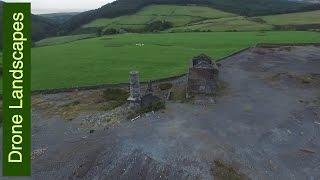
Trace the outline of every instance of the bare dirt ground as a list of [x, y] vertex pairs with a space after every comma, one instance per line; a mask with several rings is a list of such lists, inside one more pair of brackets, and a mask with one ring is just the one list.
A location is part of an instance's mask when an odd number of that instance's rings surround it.
[[[32, 150], [33, 148], [32, 179], [159, 179], [222, 179], [217, 172], [218, 167], [214, 162], [218, 160], [231, 166], [239, 172], [243, 179], [302, 179], [313, 180], [320, 179], [320, 47], [312, 46], [253, 48], [224, 60], [222, 64], [220, 78], [224, 85], [224, 89], [215, 96], [216, 104], [181, 103], [174, 101], [168, 101], [166, 110], [154, 113], [150, 113], [133, 121], [123, 120], [123, 106], [110, 112], [103, 109], [104, 102], [99, 102], [100, 97], [99, 90], [63, 93], [47, 95], [33, 95]], [[184, 82], [183, 78], [178, 83]]]

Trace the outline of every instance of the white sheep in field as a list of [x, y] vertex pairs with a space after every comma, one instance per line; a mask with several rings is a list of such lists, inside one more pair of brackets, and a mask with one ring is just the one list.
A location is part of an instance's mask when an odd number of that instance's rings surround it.
[[144, 43], [137, 43], [136, 46], [142, 47], [143, 45], [144, 47]]

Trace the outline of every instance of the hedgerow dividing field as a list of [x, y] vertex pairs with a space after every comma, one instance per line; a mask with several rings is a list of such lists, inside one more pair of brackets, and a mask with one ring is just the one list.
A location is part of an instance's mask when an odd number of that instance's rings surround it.
[[232, 17], [216, 19], [212, 19], [198, 22], [190, 25], [174, 28], [173, 28], [167, 31], [172, 32], [184, 32], [203, 31], [257, 31], [268, 30], [272, 30], [273, 26], [265, 23], [260, 23], [250, 20], [249, 19], [249, 18], [239, 16], [237, 17]]

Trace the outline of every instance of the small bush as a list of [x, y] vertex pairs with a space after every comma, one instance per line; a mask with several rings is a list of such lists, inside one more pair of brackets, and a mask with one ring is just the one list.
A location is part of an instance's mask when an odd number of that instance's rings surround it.
[[102, 36], [103, 34], [103, 28], [98, 28], [96, 33], [97, 35], [98, 36]]
[[146, 31], [153, 32], [161, 31], [172, 28], [173, 26], [174, 25], [170, 22], [162, 20], [158, 20], [153, 22], [152, 22], [146, 26]]
[[163, 90], [167, 90], [172, 88], [173, 86], [173, 84], [171, 83], [163, 83], [158, 85], [159, 89], [163, 91]]
[[99, 32], [103, 35], [109, 35], [120, 34], [120, 31], [118, 29], [112, 28], [109, 28], [102, 30], [102, 32]]
[[266, 21], [261, 18], [256, 17], [252, 17], [250, 18], [246, 18], [250, 21], [251, 21], [262, 24], [267, 23]]

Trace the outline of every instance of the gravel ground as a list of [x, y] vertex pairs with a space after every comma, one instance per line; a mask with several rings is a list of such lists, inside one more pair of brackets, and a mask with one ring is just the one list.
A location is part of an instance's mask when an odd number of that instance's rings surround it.
[[[84, 117], [104, 117], [107, 113], [93, 111], [77, 113], [72, 121], [66, 120], [51, 111], [56, 111], [56, 104], [69, 102], [69, 94], [41, 95], [33, 97], [33, 101], [41, 99], [51, 105], [33, 106], [33, 125], [32, 140], [33, 146], [32, 179], [168, 179], [214, 179], [214, 161], [219, 160], [228, 164], [251, 179], [302, 179], [313, 180], [320, 179], [320, 47], [312, 46], [294, 46], [296, 47], [253, 48], [231, 57], [221, 62], [222, 66], [220, 77], [224, 85], [223, 91], [218, 94], [215, 100], [217, 104], [205, 104], [197, 105], [190, 103], [167, 102], [167, 108], [163, 111], [149, 114], [133, 121], [123, 121], [99, 128], [95, 128], [96, 131], [89, 133], [87, 128], [81, 127]], [[90, 97], [91, 91], [81, 93]]]

